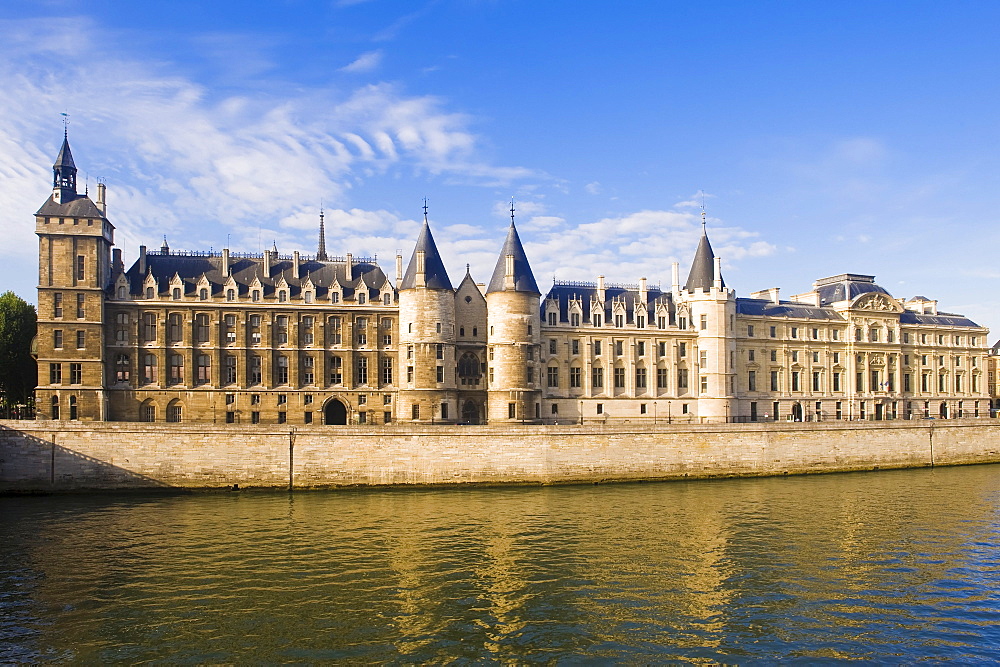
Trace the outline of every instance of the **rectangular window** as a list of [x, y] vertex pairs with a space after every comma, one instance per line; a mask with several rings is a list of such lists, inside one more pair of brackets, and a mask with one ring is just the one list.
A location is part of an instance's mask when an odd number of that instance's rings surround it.
[[197, 360], [197, 372], [196, 383], [200, 385], [209, 383], [210, 377], [210, 359], [209, 355], [198, 355]]
[[908, 373], [903, 373], [903, 391], [907, 393], [911, 392], [911, 375]]
[[438, 365], [436, 368], [436, 382], [443, 383], [444, 379], [443, 377], [444, 373], [443, 370], [443, 366]]
[[63, 315], [63, 308], [62, 293], [54, 293], [53, 312], [53, 316], [60, 319]]
[[558, 367], [547, 367], [547, 387], [554, 388], [558, 387]]
[[314, 357], [310, 356], [304, 356], [302, 359], [302, 376], [301, 383], [305, 385], [311, 385], [315, 384], [315, 371], [314, 373], [315, 364]]
[[756, 391], [756, 371], [750, 370], [748, 373], [748, 391]]
[[796, 327], [791, 327], [791, 338], [796, 339], [794, 338], [798, 338], [798, 328]]
[[603, 368], [599, 366], [592, 367], [592, 386], [596, 389], [603, 387]]
[[82, 384], [83, 379], [82, 376], [82, 363], [69, 363], [70, 371], [70, 383], [75, 385]]
[[686, 357], [687, 353], [687, 343], [685, 342], [680, 342], [679, 345], [679, 356], [682, 358]]
[[77, 319], [85, 319], [85, 294], [77, 294]]
[[834, 372], [832, 375], [832, 390], [836, 392], [841, 391], [841, 372]]
[[701, 394], [706, 394], [708, 391], [708, 380], [707, 376], [700, 376], [700, 386], [699, 390]]
[[594, 346], [594, 356], [598, 356], [602, 354], [602, 341], [596, 339], [593, 344]]
[[76, 333], [76, 349], [85, 349], [85, 331], [79, 329]]
[[769, 329], [769, 334], [771, 338], [775, 338], [777, 335], [776, 326], [770, 326]]
[[557, 344], [555, 339], [549, 339], [549, 354], [551, 355], [555, 355], [557, 350]]
[[182, 383], [183, 375], [183, 356], [179, 354], [170, 355], [168, 376], [169, 384], [173, 385]]
[[754, 337], [754, 325], [747, 325], [747, 336], [750, 337]]
[[645, 356], [645, 342], [641, 341], [640, 341], [636, 343], [637, 347], [637, 356]]
[[770, 392], [779, 391], [779, 374], [776, 370], [774, 371], [770, 371]]
[[224, 376], [223, 378], [224, 384], [235, 384], [237, 381], [237, 360], [235, 356], [227, 355], [224, 360]]
[[645, 389], [647, 385], [647, 372], [645, 368], [637, 368], [635, 371], [635, 385], [636, 389]]
[[577, 339], [573, 339], [571, 342], [571, 352], [574, 356], [579, 354], [580, 345], [578, 344], [581, 342]]
[[570, 388], [581, 388], [581, 369], [577, 367], [571, 367], [570, 370]]
[[408, 384], [413, 382], [414, 371], [414, 367], [412, 366], [408, 366], [407, 369], [407, 380]]
[[678, 389], [683, 391], [688, 388], [688, 369], [677, 369], [677, 381]]
[[666, 389], [668, 385], [668, 372], [666, 368], [657, 368], [657, 389]]
[[368, 385], [368, 358], [362, 356], [357, 359], [356, 370], [356, 384], [364, 385]]
[[195, 320], [196, 342], [201, 343], [207, 343], [209, 340], [209, 316], [204, 313], [195, 315]]
[[815, 341], [819, 339], [819, 329], [817, 328], [812, 328], [812, 337]]
[[618, 389], [625, 387], [625, 368], [613, 368], [613, 380], [614, 388]]
[[820, 392], [820, 373], [814, 371], [812, 374], [812, 392]]
[[527, 372], [527, 383], [534, 383], [534, 368], [529, 365], [526, 370]]
[[508, 403], [508, 419], [512, 419], [516, 418], [516, 403]]
[[61, 349], [63, 346], [63, 334], [62, 330], [53, 330], [53, 347], [56, 349]]
[[76, 280], [81, 281], [85, 279], [85, 256], [79, 254], [76, 259]]
[[755, 360], [755, 350], [750, 349], [752, 350], [748, 350], [748, 361], [750, 362], [754, 362]]
[[619, 340], [615, 342], [615, 356], [623, 356], [623, 341]]
[[863, 372], [856, 372], [856, 378], [855, 391], [859, 392], [863, 392], [864, 388], [864, 376]]
[[703, 330], [707, 330], [708, 326], [707, 319], [707, 315], [705, 314], [701, 314], [700, 317], [700, 329]]
[[800, 371], [793, 371], [791, 374], [791, 390], [795, 392], [800, 391]]
[[60, 363], [50, 363], [50, 384], [62, 384], [62, 368]]

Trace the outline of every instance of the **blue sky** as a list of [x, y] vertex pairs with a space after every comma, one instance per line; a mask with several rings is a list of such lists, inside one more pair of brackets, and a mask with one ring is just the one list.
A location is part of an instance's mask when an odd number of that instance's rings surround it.
[[843, 272], [869, 273], [897, 297], [927, 296], [1000, 332], [1000, 268], [994, 258], [1000, 234], [999, 2], [544, 2], [515, 0], [208, 2], [1, 1], [0, 7], [0, 209], [7, 241], [0, 249], [0, 286], [33, 300], [37, 265], [32, 215], [47, 195], [64, 112], [71, 114], [70, 138], [82, 180], [109, 184], [109, 214], [129, 264], [141, 243], [157, 247], [165, 233], [173, 249], [258, 250], [274, 242], [282, 252], [315, 250], [319, 206], [326, 207], [330, 253], [378, 256], [392, 277], [395, 252], [409, 258], [426, 196], [436, 238], [456, 283], [469, 262], [476, 280], [487, 280], [502, 244], [511, 196], [516, 199], [518, 228], [542, 290], [558, 279], [669, 282], [671, 261], [687, 270], [700, 230], [700, 207], [704, 198], [711, 237], [728, 282], [740, 295], [777, 285], [788, 295], [808, 290], [815, 279]]

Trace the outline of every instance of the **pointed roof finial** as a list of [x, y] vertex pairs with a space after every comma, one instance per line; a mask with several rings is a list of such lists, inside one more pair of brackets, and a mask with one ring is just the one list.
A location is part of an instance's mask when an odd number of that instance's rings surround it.
[[276, 246], [276, 240], [273, 240], [272, 243], [273, 245], [272, 250], [273, 254], [274, 252], [277, 256], [278, 250]]
[[65, 112], [61, 113], [62, 119], [64, 126], [64, 139], [68, 139], [68, 126], [70, 122], [69, 118], [69, 114]]
[[319, 222], [319, 233], [318, 246], [316, 258], [317, 261], [328, 261], [328, 258], [326, 250], [325, 229], [325, 215], [322, 203], [321, 204]]
[[426, 197], [423, 200], [423, 207], [424, 221], [426, 225], [428, 222], [428, 201]]
[[165, 255], [169, 254], [169, 246], [168, 244], [166, 235], [163, 235], [163, 243], [161, 247], [161, 254]]
[[514, 226], [515, 208], [514, 203], [514, 199], [512, 196], [511, 201], [511, 206], [510, 210], [511, 216], [511, 226]]
[[702, 221], [703, 235], [707, 235], [707, 221], [705, 201], [705, 194], [702, 190], [702, 196], [701, 213]]

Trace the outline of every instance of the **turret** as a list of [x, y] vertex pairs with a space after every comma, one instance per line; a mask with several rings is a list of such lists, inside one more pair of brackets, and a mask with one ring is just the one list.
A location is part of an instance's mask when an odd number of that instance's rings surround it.
[[52, 200], [58, 204], [68, 203], [78, 197], [76, 186], [76, 180], [77, 170], [68, 141], [68, 133], [64, 130], [64, 140], [53, 166], [53, 189]]
[[721, 272], [721, 260], [715, 257], [706, 231], [703, 216], [703, 231], [691, 267], [687, 281], [677, 297], [688, 304], [691, 325], [697, 333], [697, 353], [694, 359], [696, 363], [690, 388], [697, 398], [697, 418], [703, 422], [724, 422], [733, 416], [731, 411], [733, 390], [735, 341], [734, 333], [735, 307], [735, 293], [726, 287]]
[[424, 212], [424, 223], [405, 273], [399, 284], [400, 354], [401, 378], [397, 404], [397, 419], [432, 423], [457, 421], [458, 409], [456, 394], [455, 321], [454, 291], [430, 229], [425, 201]]
[[492, 422], [509, 421], [534, 422], [540, 418], [541, 374], [539, 341], [540, 337], [539, 291], [514, 224], [512, 203], [511, 212], [511, 223], [486, 293], [487, 311], [487, 355], [489, 367], [488, 419]]

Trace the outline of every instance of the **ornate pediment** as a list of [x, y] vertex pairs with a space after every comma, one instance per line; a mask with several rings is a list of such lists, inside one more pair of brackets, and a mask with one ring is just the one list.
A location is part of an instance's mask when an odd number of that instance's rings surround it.
[[876, 311], [888, 313], [897, 313], [902, 312], [902, 308], [893, 298], [881, 293], [870, 293], [858, 297], [852, 305], [852, 309]]

